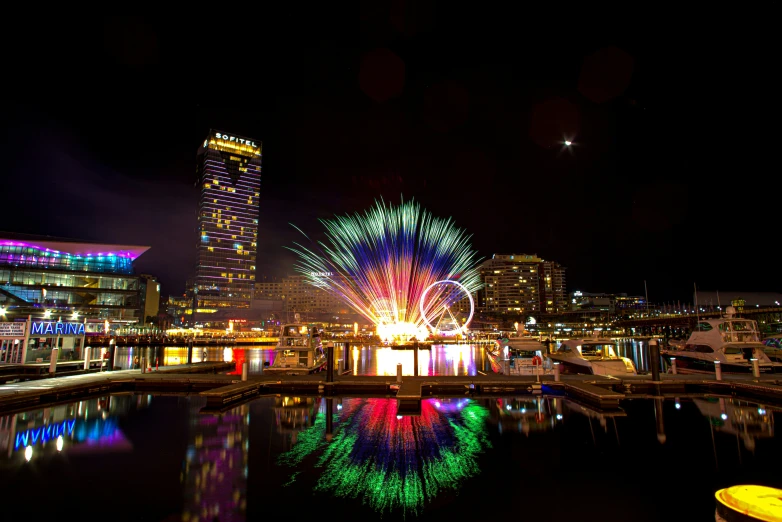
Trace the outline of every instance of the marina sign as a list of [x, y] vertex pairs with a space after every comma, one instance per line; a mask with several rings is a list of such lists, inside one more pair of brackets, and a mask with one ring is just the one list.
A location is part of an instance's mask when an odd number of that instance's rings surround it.
[[80, 336], [85, 334], [85, 327], [84, 323], [70, 323], [43, 321], [33, 321], [31, 333], [32, 336], [56, 335], [67, 336], [69, 335]]

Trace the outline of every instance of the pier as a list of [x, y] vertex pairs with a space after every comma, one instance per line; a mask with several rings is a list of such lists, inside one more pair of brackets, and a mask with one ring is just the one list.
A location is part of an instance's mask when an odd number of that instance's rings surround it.
[[236, 377], [224, 373], [236, 368], [235, 364], [222, 362], [213, 363], [205, 362], [160, 368], [156, 371], [143, 373], [139, 370], [124, 370], [39, 379], [0, 385], [0, 412], [25, 410], [38, 405], [68, 402], [82, 398], [121, 392], [170, 393], [194, 393], [228, 384]]
[[301, 376], [253, 376], [242, 382], [241, 376], [225, 373], [235, 369], [234, 363], [205, 363], [162, 367], [157, 371], [127, 370], [61, 377], [15, 383], [0, 386], [0, 411], [19, 411], [43, 404], [61, 403], [85, 397], [114, 393], [195, 394], [206, 398], [206, 411], [220, 411], [259, 397], [279, 394], [333, 397], [395, 397], [399, 400], [400, 414], [413, 415], [420, 411], [420, 400], [434, 397], [488, 397], [511, 394], [518, 395], [560, 394], [599, 408], [616, 408], [622, 400], [633, 398], [669, 398], [699, 395], [729, 396], [762, 400], [769, 404], [782, 404], [782, 376], [764, 375], [757, 379], [742, 375], [725, 376], [721, 381], [709, 377], [663, 374], [657, 382], [648, 375], [617, 377], [585, 375], [562, 375], [558, 381], [553, 375], [531, 376], [481, 375], [471, 376], [403, 376], [401, 384], [394, 376], [372, 376], [338, 375], [328, 382], [325, 372]]

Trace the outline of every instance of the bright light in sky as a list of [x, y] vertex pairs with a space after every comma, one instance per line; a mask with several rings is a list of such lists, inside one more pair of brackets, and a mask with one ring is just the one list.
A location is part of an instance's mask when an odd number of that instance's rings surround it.
[[572, 142], [568, 140], [567, 140], [564, 142], [566, 146], [571, 146], [572, 144]]

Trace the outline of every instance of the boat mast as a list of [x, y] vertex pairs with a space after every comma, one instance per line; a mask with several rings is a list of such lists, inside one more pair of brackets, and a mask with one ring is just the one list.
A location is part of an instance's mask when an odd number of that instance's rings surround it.
[[696, 313], [696, 318], [699, 325], [699, 310], [698, 306], [697, 287], [695, 282], [694, 285], [694, 290], [695, 294], [694, 294]]

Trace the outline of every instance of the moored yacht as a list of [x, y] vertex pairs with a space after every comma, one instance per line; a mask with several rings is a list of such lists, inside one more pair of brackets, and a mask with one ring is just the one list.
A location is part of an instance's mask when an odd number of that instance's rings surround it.
[[617, 342], [611, 339], [597, 337], [563, 340], [557, 350], [549, 355], [551, 361], [560, 363], [562, 373], [568, 373], [598, 375], [609, 375], [618, 376], [638, 373], [632, 361], [626, 357], [618, 356]]
[[763, 351], [773, 362], [782, 362], [782, 334], [775, 334], [765, 338], [761, 341], [764, 346]]
[[327, 360], [317, 327], [301, 322], [284, 324], [281, 328], [279, 341], [275, 349], [275, 355], [271, 366], [264, 368], [263, 373], [290, 375], [303, 375], [317, 372], [325, 369]]
[[684, 346], [678, 349], [665, 349], [660, 351], [662, 356], [670, 368], [672, 357], [676, 360], [677, 373], [690, 374], [715, 374], [715, 361], [720, 363], [722, 373], [753, 373], [753, 359], [757, 359], [761, 373], [782, 373], [782, 363], [773, 362], [765, 352], [766, 346], [761, 343], [757, 321], [735, 317], [735, 308], [728, 306], [724, 317], [699, 321]]
[[552, 372], [551, 362], [547, 355], [546, 346], [538, 339], [525, 332], [518, 335], [509, 337], [502, 337], [496, 341], [500, 349], [510, 360], [510, 369], [512, 374], [516, 374], [523, 375], [527, 374], [532, 375], [539, 373], [543, 374]]
[[517, 352], [526, 352], [542, 350], [544, 346], [538, 337], [534, 337], [527, 332], [512, 336], [507, 336], [497, 339], [497, 344], [502, 348], [507, 347], [511, 355]]

